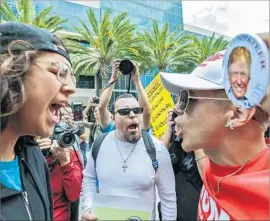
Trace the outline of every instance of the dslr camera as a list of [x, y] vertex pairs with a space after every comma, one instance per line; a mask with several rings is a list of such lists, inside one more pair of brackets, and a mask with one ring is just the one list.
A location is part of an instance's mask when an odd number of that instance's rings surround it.
[[98, 97], [93, 97], [92, 102], [92, 103], [97, 104], [99, 104], [100, 98]]
[[131, 74], [134, 68], [134, 66], [130, 59], [124, 59], [120, 61], [119, 68], [120, 71], [123, 75], [127, 75]]
[[73, 124], [75, 125], [71, 128], [65, 123], [59, 123], [55, 126], [53, 134], [51, 137], [52, 140], [56, 140], [59, 146], [63, 148], [73, 146], [76, 140], [75, 135], [81, 136], [84, 132], [84, 128], [82, 125], [78, 124]]

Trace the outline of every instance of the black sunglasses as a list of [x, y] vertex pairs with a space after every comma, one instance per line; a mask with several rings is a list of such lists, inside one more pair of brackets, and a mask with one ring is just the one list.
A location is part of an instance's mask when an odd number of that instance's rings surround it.
[[142, 114], [143, 112], [143, 108], [141, 107], [138, 107], [134, 108], [126, 108], [120, 109], [114, 112], [115, 113], [119, 113], [119, 115], [124, 116], [125, 116], [129, 115], [131, 111], [135, 114]]
[[174, 112], [179, 115], [179, 114], [183, 114], [186, 110], [189, 104], [189, 100], [191, 99], [198, 100], [214, 100], [225, 101], [229, 101], [229, 99], [228, 98], [224, 98], [206, 97], [200, 97], [190, 96], [190, 94], [188, 90], [185, 89], [181, 91], [178, 97], [178, 102], [177, 100], [176, 107], [177, 107]]

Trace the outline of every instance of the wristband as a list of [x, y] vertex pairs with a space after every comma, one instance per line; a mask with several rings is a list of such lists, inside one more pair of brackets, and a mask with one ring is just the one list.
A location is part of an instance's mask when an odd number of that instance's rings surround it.
[[116, 80], [112, 82], [108, 82], [105, 86], [105, 89], [110, 87], [110, 86], [116, 82]]

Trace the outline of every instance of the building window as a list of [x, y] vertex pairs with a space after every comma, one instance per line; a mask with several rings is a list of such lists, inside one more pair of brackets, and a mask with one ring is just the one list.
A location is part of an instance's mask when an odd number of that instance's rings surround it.
[[86, 76], [80, 75], [78, 79], [77, 80], [77, 88], [93, 89], [95, 89], [95, 77], [93, 76]]

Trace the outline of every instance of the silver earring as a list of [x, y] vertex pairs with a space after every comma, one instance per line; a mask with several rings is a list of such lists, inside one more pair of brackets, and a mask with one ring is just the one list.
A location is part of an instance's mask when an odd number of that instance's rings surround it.
[[225, 125], [225, 127], [229, 127], [232, 131], [234, 128], [234, 122], [230, 121], [231, 122], [227, 122]]

